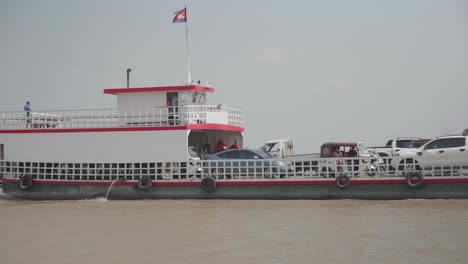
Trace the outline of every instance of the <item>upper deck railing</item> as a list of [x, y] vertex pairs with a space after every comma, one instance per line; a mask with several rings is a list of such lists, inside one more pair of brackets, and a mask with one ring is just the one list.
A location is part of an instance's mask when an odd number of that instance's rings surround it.
[[0, 112], [0, 129], [4, 130], [17, 129], [43, 129], [66, 128], [100, 128], [133, 127], [168, 126], [174, 126], [211, 123], [218, 124], [224, 124], [242, 127], [242, 111], [217, 105], [187, 105], [175, 107], [157, 107], [146, 109], [132, 109], [128, 110], [118, 109], [67, 110], [53, 111], [32, 111], [28, 113], [23, 111], [11, 112]]

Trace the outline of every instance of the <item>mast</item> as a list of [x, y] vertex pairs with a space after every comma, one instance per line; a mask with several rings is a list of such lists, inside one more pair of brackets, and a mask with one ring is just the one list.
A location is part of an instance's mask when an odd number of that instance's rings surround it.
[[188, 33], [189, 35], [188, 22], [188, 18], [187, 5], [185, 5], [184, 9], [175, 12], [175, 16], [172, 22], [175, 23], [185, 23], [186, 27], [186, 46], [187, 66], [187, 84], [190, 84], [191, 82], [190, 63], [189, 48]]
[[190, 64], [189, 48], [188, 35], [189, 32], [188, 27], [188, 14], [187, 5], [185, 6], [186, 14], [186, 46], [187, 64], [187, 83], [190, 84], [191, 82]]

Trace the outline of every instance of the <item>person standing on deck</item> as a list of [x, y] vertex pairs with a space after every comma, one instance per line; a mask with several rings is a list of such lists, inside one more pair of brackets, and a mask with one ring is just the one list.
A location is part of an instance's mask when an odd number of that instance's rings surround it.
[[235, 141], [234, 144], [233, 143], [230, 147], [230, 149], [239, 149], [240, 147], [237, 143], [237, 141]]
[[178, 100], [177, 95], [174, 95], [171, 100], [171, 105], [173, 113], [174, 124], [175, 126], [178, 122], [177, 120], [178, 118]]
[[219, 140], [216, 146], [215, 151], [216, 152], [220, 152], [226, 149], [227, 147], [227, 146], [223, 140]]
[[26, 113], [26, 122], [27, 120], [26, 128], [31, 127], [32, 127], [31, 123], [32, 123], [31, 113], [32, 109], [31, 102], [29, 101], [27, 101], [25, 107], [24, 105], [24, 110]]
[[[348, 157], [350, 157], [354, 158], [358, 156], [358, 154], [355, 148], [355, 146], [351, 146], [351, 148], [348, 152]], [[355, 166], [353, 166], [353, 171], [354, 173], [358, 172], [359, 168], [359, 160], [357, 159], [353, 159], [352, 162]]]
[[347, 156], [350, 157], [357, 157], [357, 152], [354, 146], [351, 146], [351, 149], [349, 151]]
[[171, 106], [176, 107], [178, 106], [178, 100], [177, 95], [174, 95], [172, 98]]

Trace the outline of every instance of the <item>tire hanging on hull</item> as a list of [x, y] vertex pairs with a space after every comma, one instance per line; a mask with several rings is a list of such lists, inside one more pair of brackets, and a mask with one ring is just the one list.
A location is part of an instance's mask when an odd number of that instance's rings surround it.
[[348, 175], [344, 174], [341, 175], [339, 175], [336, 179], [336, 184], [339, 188], [344, 189], [351, 185], [351, 181]]
[[31, 188], [33, 184], [33, 179], [31, 175], [21, 175], [18, 183], [18, 187], [22, 190], [27, 190]]
[[152, 186], [152, 181], [150, 177], [145, 175], [146, 176], [141, 176], [139, 181], [137, 185], [137, 188], [141, 190], [147, 190], [151, 188]]
[[407, 185], [411, 188], [417, 188], [423, 185], [424, 181], [424, 178], [422, 174], [417, 172], [411, 172], [406, 175], [406, 181]]
[[216, 191], [216, 181], [214, 179], [210, 177], [205, 177], [201, 182], [201, 186], [202, 190], [208, 193], [211, 193]]

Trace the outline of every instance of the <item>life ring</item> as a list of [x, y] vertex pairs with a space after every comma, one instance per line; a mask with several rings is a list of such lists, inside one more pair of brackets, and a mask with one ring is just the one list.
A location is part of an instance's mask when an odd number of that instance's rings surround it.
[[152, 181], [150, 177], [145, 175], [143, 176], [141, 176], [139, 181], [137, 185], [137, 188], [143, 190], [147, 190], [152, 187]]
[[33, 180], [32, 176], [28, 175], [21, 175], [19, 180], [18, 185], [21, 190], [27, 190], [32, 187], [33, 184]]
[[424, 182], [424, 178], [422, 174], [420, 173], [415, 172], [411, 172], [406, 175], [406, 182], [409, 187], [413, 188], [417, 188], [421, 186]]
[[201, 186], [202, 190], [206, 192], [211, 193], [216, 191], [216, 181], [214, 179], [210, 177], [205, 177], [201, 182]]
[[336, 184], [339, 188], [344, 189], [351, 185], [351, 181], [348, 175], [344, 174], [341, 175], [339, 175], [336, 179]]

